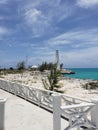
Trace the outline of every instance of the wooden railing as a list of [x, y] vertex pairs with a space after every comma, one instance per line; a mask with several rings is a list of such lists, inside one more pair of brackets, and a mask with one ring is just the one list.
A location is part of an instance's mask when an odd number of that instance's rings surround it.
[[[78, 98], [69, 96], [64, 94], [60, 94], [52, 91], [44, 90], [31, 87], [24, 85], [19, 84], [17, 83], [6, 81], [2, 79], [0, 79], [0, 88], [17, 96], [21, 97], [26, 100], [31, 102], [52, 112], [53, 112], [53, 130], [61, 130], [61, 116], [67, 118], [69, 121], [69, 125], [64, 129], [66, 130], [70, 130], [75, 127], [79, 130], [81, 126], [82, 127], [85, 127], [95, 129], [97, 130], [97, 125], [98, 121], [95, 120], [98, 120], [97, 114], [95, 114], [96, 116], [95, 118], [93, 115], [97, 112], [98, 106], [98, 105], [96, 105], [98, 102], [97, 101], [93, 103], [93, 102], [86, 100], [85, 100]], [[90, 114], [91, 111], [93, 114]], [[91, 115], [93, 116], [91, 118]]]

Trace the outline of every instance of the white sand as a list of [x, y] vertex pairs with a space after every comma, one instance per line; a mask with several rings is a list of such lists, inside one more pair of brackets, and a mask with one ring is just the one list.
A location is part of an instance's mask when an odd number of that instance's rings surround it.
[[[5, 130], [53, 130], [53, 115], [50, 113], [44, 110], [39, 107], [28, 102], [18, 97], [8, 93], [2, 90], [0, 90], [0, 97], [8, 99], [7, 100], [5, 104]], [[67, 79], [63, 80], [60, 80], [60, 84], [62, 84], [62, 88], [65, 90], [65, 94], [67, 94], [71, 96], [73, 96], [90, 99], [95, 97], [98, 98], [98, 90], [86, 90], [81, 86], [87, 81], [71, 79]], [[30, 73], [26, 73], [22, 76], [19, 74], [12, 74], [4, 76], [4, 80], [5, 79], [12, 81], [19, 82], [23, 84], [29, 85], [31, 87], [43, 88], [42, 79], [41, 81], [42, 77], [41, 75], [32, 76]], [[68, 122], [62, 119], [62, 130], [64, 130], [68, 124]], [[77, 129], [72, 129], [75, 130]]]
[[43, 88], [42, 80], [41, 79], [41, 75], [31, 75], [31, 73], [27, 72], [23, 73], [23, 75], [21, 74], [13, 74], [3, 75], [3, 78], [9, 80], [9, 81], [18, 82], [22, 84], [25, 84], [31, 87]]
[[85, 97], [85, 99], [98, 98], [98, 88], [94, 89], [88, 89], [88, 90], [84, 88], [83, 89], [83, 85], [89, 82], [88, 80], [73, 79], [68, 79], [66, 80], [62, 80], [60, 81], [63, 85], [65, 89], [65, 94], [71, 95], [72, 96], [79, 97], [84, 99]]
[[[62, 88], [61, 89], [65, 91], [65, 95], [66, 94], [77, 97], [89, 99], [94, 98], [98, 98], [98, 89], [91, 90], [87, 90], [83, 88], [83, 85], [89, 81], [87, 80], [71, 79], [62, 79], [64, 80], [60, 80], [59, 82], [62, 86]], [[31, 73], [29, 72], [25, 72], [23, 75], [19, 74], [13, 74], [5, 75], [4, 78], [5, 79], [16, 82], [20, 82], [21, 84], [25, 84], [31, 87], [44, 88], [42, 81], [42, 75], [31, 75]]]

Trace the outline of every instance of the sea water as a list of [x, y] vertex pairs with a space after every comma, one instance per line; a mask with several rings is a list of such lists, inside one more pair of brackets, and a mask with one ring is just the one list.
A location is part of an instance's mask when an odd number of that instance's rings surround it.
[[65, 76], [72, 78], [85, 79], [89, 79], [98, 80], [98, 68], [72, 68], [68, 69], [71, 70], [75, 72], [75, 74], [71, 74], [69, 75], [70, 74], [65, 74]]

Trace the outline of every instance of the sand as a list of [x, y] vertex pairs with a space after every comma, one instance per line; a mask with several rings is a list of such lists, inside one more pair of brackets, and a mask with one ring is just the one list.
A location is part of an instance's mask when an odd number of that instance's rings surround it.
[[[8, 99], [7, 100], [5, 104], [5, 130], [53, 130], [53, 115], [37, 106], [30, 103], [20, 98], [2, 90], [0, 90], [0, 97]], [[92, 90], [87, 90], [83, 88], [83, 84], [87, 83], [88, 82], [87, 80], [71, 79], [66, 78], [59, 81], [59, 82], [62, 86], [62, 88], [65, 92], [65, 94], [72, 96], [88, 99], [95, 98], [95, 97], [98, 98], [98, 89]], [[4, 75], [2, 78], [6, 80], [13, 81], [17, 83], [25, 84], [31, 87], [35, 87], [44, 89], [43, 83], [42, 82], [42, 78], [46, 78], [41, 75], [33, 75], [30, 73], [24, 73], [23, 75], [19, 74], [12, 74]], [[62, 119], [62, 130], [68, 125], [68, 124], [69, 123]], [[77, 129], [72, 129], [75, 130]]]
[[[88, 83], [90, 81], [88, 80], [72, 79], [66, 78], [61, 80], [60, 79], [59, 83], [62, 87], [60, 88], [65, 91], [64, 92], [65, 94], [77, 97], [88, 99], [94, 98], [98, 98], [98, 89], [92, 89], [94, 90], [88, 89], [87, 91], [84, 87], [83, 89], [84, 84]], [[11, 81], [18, 82], [22, 84], [25, 84], [31, 87], [41, 88], [44, 89], [44, 86], [42, 82], [42, 78], [46, 78], [40, 74], [33, 74], [30, 72], [26, 72], [22, 75], [23, 74], [13, 74], [3, 75], [3, 79], [5, 79]]]

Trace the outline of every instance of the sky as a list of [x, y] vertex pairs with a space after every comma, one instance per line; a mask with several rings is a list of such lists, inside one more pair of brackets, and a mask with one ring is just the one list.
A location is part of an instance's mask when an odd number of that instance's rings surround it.
[[38, 65], [45, 61], [50, 62], [55, 62], [55, 50], [59, 50], [60, 63], [63, 63], [65, 68], [98, 68], [98, 59], [97, 61], [98, 55], [98, 0], [0, 0], [0, 67], [15, 67], [20, 61], [25, 61], [27, 65]]

